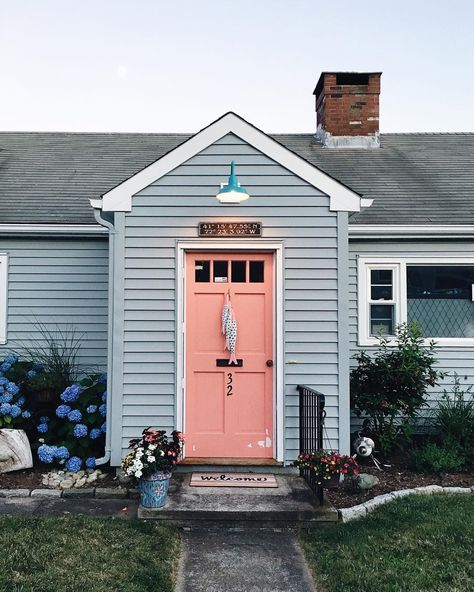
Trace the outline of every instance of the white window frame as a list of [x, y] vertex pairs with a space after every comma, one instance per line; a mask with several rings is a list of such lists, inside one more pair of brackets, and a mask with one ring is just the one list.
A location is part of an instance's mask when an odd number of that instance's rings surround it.
[[[407, 322], [407, 303], [406, 292], [407, 288], [406, 271], [407, 266], [412, 265], [434, 266], [445, 265], [457, 266], [468, 265], [474, 266], [474, 257], [462, 256], [438, 257], [404, 257], [390, 256], [382, 257], [358, 256], [358, 345], [365, 346], [377, 346], [380, 342], [379, 338], [370, 336], [370, 303], [371, 269], [393, 269], [393, 295], [395, 303], [395, 314], [396, 324]], [[435, 341], [439, 346], [456, 347], [474, 347], [474, 338], [442, 338], [430, 337], [425, 339], [425, 344]], [[389, 344], [395, 342], [389, 338]], [[392, 301], [385, 301], [387, 304]]]
[[8, 281], [8, 256], [4, 253], [0, 253], [0, 345], [3, 345], [7, 343], [7, 303]]

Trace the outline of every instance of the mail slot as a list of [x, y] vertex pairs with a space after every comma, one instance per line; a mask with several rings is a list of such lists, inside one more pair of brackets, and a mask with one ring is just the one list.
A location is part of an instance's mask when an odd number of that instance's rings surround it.
[[219, 367], [243, 367], [243, 359], [237, 359], [237, 364], [233, 363], [229, 365], [229, 359], [216, 359], [216, 366]]

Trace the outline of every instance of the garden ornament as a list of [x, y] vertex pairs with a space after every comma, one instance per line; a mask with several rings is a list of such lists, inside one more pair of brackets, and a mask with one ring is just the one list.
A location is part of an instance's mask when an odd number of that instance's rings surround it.
[[25, 432], [17, 429], [0, 429], [0, 473], [3, 473], [17, 470], [31, 468], [33, 465], [30, 444]]
[[383, 471], [382, 466], [387, 467], [391, 465], [383, 465], [376, 458], [373, 454], [373, 451], [375, 447], [375, 443], [372, 439], [367, 437], [362, 437], [359, 433], [359, 437], [354, 441], [353, 446], [356, 453], [354, 456], [360, 456], [362, 457], [371, 458], [374, 464], [378, 470]]

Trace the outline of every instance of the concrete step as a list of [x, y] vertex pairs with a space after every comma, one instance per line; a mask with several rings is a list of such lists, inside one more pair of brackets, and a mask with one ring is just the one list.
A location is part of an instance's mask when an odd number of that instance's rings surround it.
[[304, 480], [297, 476], [276, 474], [278, 488], [190, 487], [190, 473], [178, 473], [173, 476], [166, 506], [159, 509], [150, 509], [139, 507], [138, 518], [164, 521], [183, 527], [199, 526], [207, 528], [213, 525], [226, 526], [240, 526], [248, 528], [284, 528], [302, 526], [315, 526], [338, 520], [337, 510], [327, 501], [320, 507], [319, 502]]

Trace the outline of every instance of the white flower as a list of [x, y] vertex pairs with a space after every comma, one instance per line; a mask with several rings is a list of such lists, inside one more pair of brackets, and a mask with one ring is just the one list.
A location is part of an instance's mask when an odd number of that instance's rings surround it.
[[160, 450], [160, 456], [164, 456], [165, 454], [163, 450]]
[[150, 444], [149, 446], [149, 450], [152, 451], [156, 449], [157, 447], [157, 445], [155, 444]]
[[152, 463], [154, 463], [156, 459], [155, 458], [155, 457], [150, 455], [148, 458], [148, 461]]
[[142, 476], [142, 472], [143, 471], [139, 470], [135, 472], [135, 477], [140, 478]]

